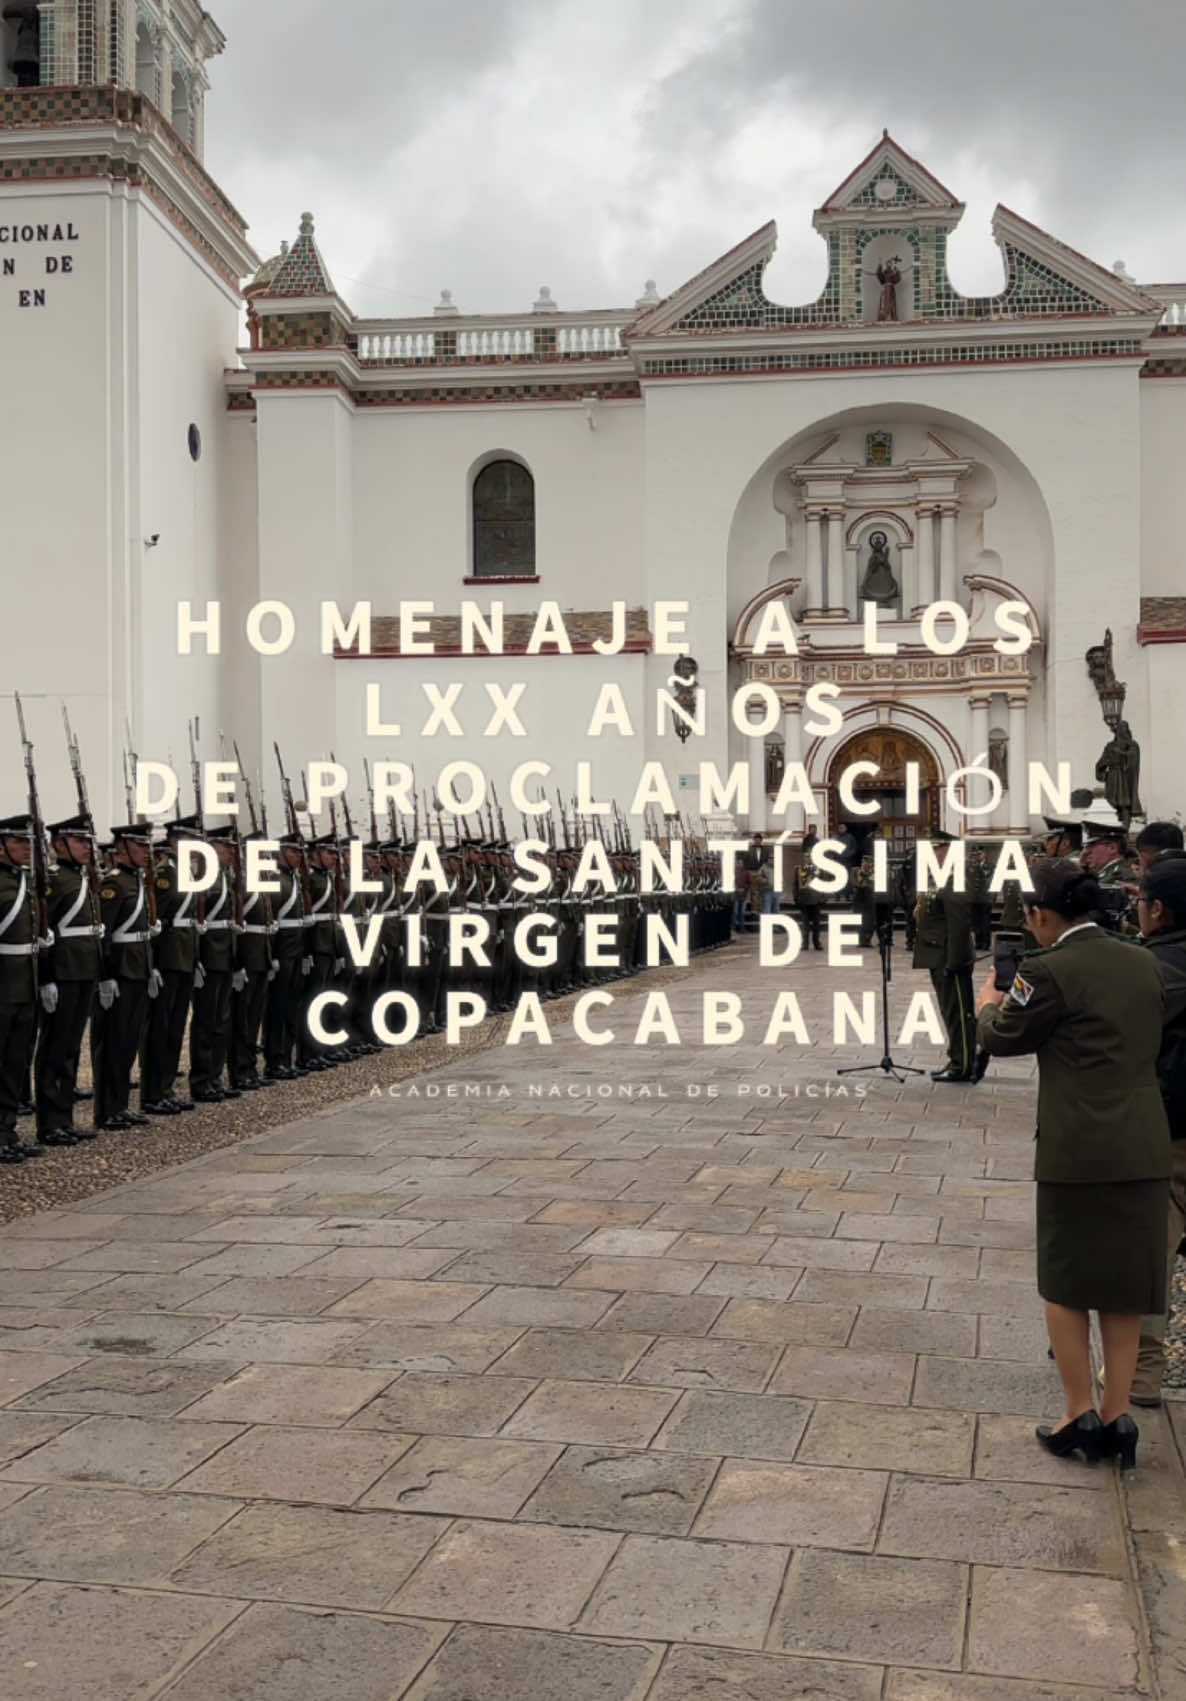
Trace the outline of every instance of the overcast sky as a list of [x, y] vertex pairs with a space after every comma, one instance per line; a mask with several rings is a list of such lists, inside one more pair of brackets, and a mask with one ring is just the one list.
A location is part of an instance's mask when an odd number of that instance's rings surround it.
[[1186, 206], [1181, 187], [1186, 149], [1186, 3], [1175, 0], [1001, 0], [977, 6], [961, 0], [478, 0], [208, 0], [229, 45], [210, 67], [206, 163], [249, 221], [255, 248], [265, 256], [296, 235], [302, 210], [315, 213], [318, 240], [340, 293], [360, 315], [426, 314], [448, 286], [463, 311], [526, 311], [546, 283], [562, 309], [631, 305], [650, 276], [664, 295], [769, 218], [778, 222], [779, 247], [766, 275], [767, 294], [787, 305], [814, 299], [824, 279], [824, 247], [809, 217], [887, 128], [968, 206], [950, 251], [953, 282], [967, 293], [999, 289], [1003, 274], [988, 222], [1000, 201], [1107, 266], [1120, 257], [1141, 282], [1186, 280]]

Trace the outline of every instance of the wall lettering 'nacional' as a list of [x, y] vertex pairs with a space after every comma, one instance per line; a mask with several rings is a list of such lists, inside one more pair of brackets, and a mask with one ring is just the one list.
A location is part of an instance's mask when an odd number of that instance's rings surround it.
[[[33, 278], [75, 276], [75, 255], [63, 249], [65, 245], [79, 242], [79, 234], [73, 222], [0, 223], [0, 274], [3, 278], [26, 279], [16, 286], [16, 303], [20, 309], [45, 307], [50, 293], [44, 285], [32, 282]], [[3, 251], [12, 248], [20, 250], [15, 254]]]

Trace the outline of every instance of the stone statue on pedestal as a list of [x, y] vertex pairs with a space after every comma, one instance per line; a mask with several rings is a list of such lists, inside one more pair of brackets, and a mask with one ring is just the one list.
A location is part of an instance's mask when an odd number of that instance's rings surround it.
[[1119, 718], [1112, 725], [1112, 737], [1097, 762], [1095, 772], [1097, 781], [1103, 784], [1105, 800], [1114, 810], [1126, 829], [1134, 816], [1142, 816], [1144, 812], [1139, 795], [1140, 747], [1133, 738], [1127, 722]]
[[900, 593], [899, 586], [893, 572], [889, 556], [887, 534], [880, 530], [872, 533], [869, 539], [870, 553], [860, 588], [861, 601], [871, 602], [883, 607], [892, 607], [897, 605]]

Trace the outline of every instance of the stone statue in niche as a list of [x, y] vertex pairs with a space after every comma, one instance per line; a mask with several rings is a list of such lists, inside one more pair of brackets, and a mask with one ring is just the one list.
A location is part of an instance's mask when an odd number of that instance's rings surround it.
[[988, 757], [990, 771], [995, 774], [1004, 790], [1008, 790], [1008, 745], [1007, 734], [1001, 729], [990, 730]]
[[862, 601], [874, 603], [882, 607], [895, 607], [899, 600], [900, 590], [890, 562], [887, 533], [878, 529], [869, 536], [870, 553], [860, 587], [860, 597]]
[[895, 256], [878, 264], [873, 273], [877, 279], [880, 289], [877, 317], [878, 322], [896, 322], [899, 318], [897, 290], [902, 281], [901, 262], [900, 256]]

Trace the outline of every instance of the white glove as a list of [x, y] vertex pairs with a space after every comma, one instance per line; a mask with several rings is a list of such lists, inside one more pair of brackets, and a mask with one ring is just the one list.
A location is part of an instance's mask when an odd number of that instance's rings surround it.
[[335, 957], [333, 964], [333, 972], [335, 976], [341, 974], [345, 966], [345, 959], [342, 957]]
[[241, 968], [234, 971], [232, 978], [232, 988], [234, 992], [241, 993], [245, 988], [247, 981], [247, 971]]
[[278, 973], [278, 969], [279, 965], [277, 959], [272, 959], [269, 966], [268, 975], [268, 981], [270, 982], [275, 978]]
[[39, 950], [44, 951], [49, 949], [53, 945], [55, 937], [53, 929], [47, 928], [46, 934], [38, 938], [37, 942]]
[[312, 972], [314, 965], [314, 958], [310, 955], [306, 955], [301, 962], [301, 972], [303, 976], [307, 976]]
[[109, 1010], [119, 995], [119, 988], [116, 979], [107, 979], [98, 982], [98, 996], [100, 1005], [103, 1010]]
[[48, 982], [40, 987], [40, 997], [41, 1003], [46, 1013], [52, 1014], [57, 1010], [59, 994], [57, 984]]
[[162, 930], [163, 925], [159, 919], [151, 924], [149, 929], [150, 937], [155, 938], [159, 936]]
[[195, 967], [194, 976], [194, 986], [195, 990], [200, 990], [204, 987], [205, 981], [205, 973], [204, 968], [200, 963]]
[[158, 969], [154, 968], [150, 972], [147, 985], [147, 995], [149, 999], [155, 999], [159, 994], [163, 986], [163, 977]]

